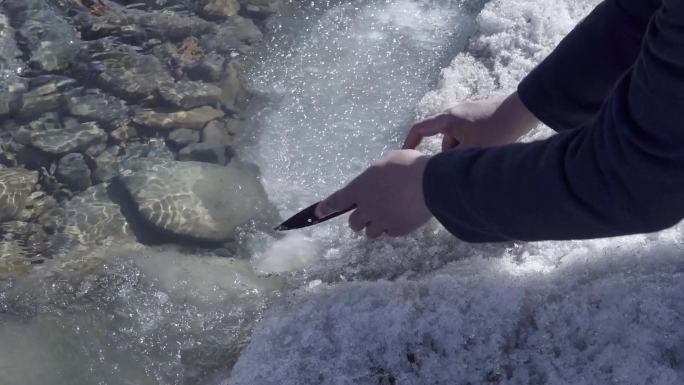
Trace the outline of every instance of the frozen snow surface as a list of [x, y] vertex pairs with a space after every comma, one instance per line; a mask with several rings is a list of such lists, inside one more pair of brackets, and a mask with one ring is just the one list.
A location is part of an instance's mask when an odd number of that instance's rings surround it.
[[[434, 222], [406, 239], [370, 241], [351, 235], [341, 220], [277, 242], [254, 260], [272, 271], [288, 270], [286, 261], [276, 265], [277, 255], [292, 255], [292, 264], [303, 271], [288, 278], [298, 289], [281, 304], [267, 311], [224, 385], [263, 384], [673, 384], [684, 383], [684, 278], [683, 225], [659, 233], [600, 240], [522, 244], [470, 245], [454, 239]], [[359, 94], [370, 105], [373, 97], [393, 108], [411, 110], [420, 116], [438, 112], [453, 103], [510, 91], [598, 1], [594, 0], [494, 0], [459, 3], [456, 13], [449, 21], [472, 17], [476, 24], [460, 26], [453, 36], [471, 35], [464, 49], [450, 47], [460, 53], [442, 71], [440, 82], [427, 90], [424, 83], [386, 85], [388, 96], [410, 86], [423, 90], [423, 96], [386, 100], [381, 93]], [[321, 91], [303, 88], [309, 75], [321, 80], [316, 87], [340, 83], [334, 99], [344, 105], [347, 96], [342, 79], [357, 88], [365, 78], [355, 79], [352, 72], [342, 73], [333, 59], [331, 70], [323, 75], [313, 59], [305, 54], [310, 47], [295, 47], [283, 58], [292, 61], [282, 66], [297, 70], [287, 80], [301, 86], [259, 117], [261, 151], [277, 151], [276, 162], [261, 161], [267, 187], [287, 214], [303, 205], [317, 197], [309, 191], [319, 183], [323, 193], [351, 176], [356, 168], [393, 146], [405, 127], [360, 142], [359, 125], [369, 121], [352, 109], [327, 121], [325, 108], [308, 109], [302, 101]], [[265, 145], [263, 137], [293, 135], [275, 123], [292, 124], [298, 115], [303, 132], [315, 132], [318, 139], [348, 140], [344, 152], [330, 147], [297, 147], [298, 137], [285, 142], [305, 151], [292, 155]], [[374, 10], [359, 2], [346, 11], [369, 17], [394, 6], [412, 4], [416, 22], [405, 21], [408, 16], [395, 12], [382, 20], [409, 28], [429, 28], [429, 20], [421, 10], [425, 4], [454, 9], [448, 2], [386, 1]], [[346, 36], [338, 35], [331, 39], [321, 38], [310, 44], [339, 48]], [[322, 165], [314, 178], [301, 174], [306, 161]], [[368, 35], [379, 41], [390, 38], [395, 28]], [[364, 54], [373, 55], [386, 45], [363, 45]], [[348, 21], [335, 25], [338, 31], [362, 28]], [[335, 120], [340, 137], [320, 127]], [[301, 250], [316, 250], [317, 258], [303, 258]], [[550, 134], [541, 127], [528, 140]], [[341, 163], [353, 161], [353, 167], [342, 169]], [[388, 63], [397, 58], [388, 52]], [[294, 63], [308, 63], [300, 70]], [[364, 74], [375, 69], [362, 67]], [[339, 158], [352, 152], [353, 158]], [[301, 154], [316, 154], [305, 159]]]

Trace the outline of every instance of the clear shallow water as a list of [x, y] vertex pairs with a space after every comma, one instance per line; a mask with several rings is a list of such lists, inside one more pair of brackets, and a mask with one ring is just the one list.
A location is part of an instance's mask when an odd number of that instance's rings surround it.
[[[476, 383], [595, 383], [595, 379], [628, 383], [679, 383], [684, 357], [680, 327], [684, 309], [681, 299], [682, 227], [654, 235], [595, 241], [472, 246], [455, 240], [434, 222], [405, 239], [369, 241], [351, 234], [342, 220], [276, 239], [266, 234], [249, 234], [236, 259], [217, 258], [196, 250], [117, 245], [53, 261], [0, 289], [0, 384], [83, 384], [290, 384], [347, 383], [378, 384], [451, 383], [455, 377]], [[509, 90], [595, 2], [494, 0], [487, 3], [414, 0], [297, 3], [284, 15], [274, 18], [261, 63], [251, 75], [252, 86], [263, 96], [246, 125], [240, 155], [259, 164], [269, 196], [285, 216], [331, 192], [384, 152], [397, 147], [413, 119], [463, 99]], [[252, 339], [248, 341], [256, 320], [261, 320]], [[425, 149], [434, 151], [437, 143], [428, 143]], [[530, 137], [546, 135], [542, 128]]]

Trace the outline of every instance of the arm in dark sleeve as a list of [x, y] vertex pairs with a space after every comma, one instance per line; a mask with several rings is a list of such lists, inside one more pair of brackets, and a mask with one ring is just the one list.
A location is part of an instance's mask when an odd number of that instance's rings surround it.
[[454, 150], [434, 156], [427, 164], [423, 181], [426, 204], [439, 221], [456, 236], [466, 241], [483, 242], [514, 240], [550, 240], [594, 238], [655, 231], [672, 226], [684, 218], [684, 0], [663, 0], [663, 5], [656, 13], [649, 25], [641, 52], [631, 70], [622, 77], [595, 119], [578, 129], [564, 131], [544, 141], [483, 149]]
[[661, 3], [661, 0], [605, 0], [569, 34], [564, 38], [556, 49], [519, 84], [518, 93], [523, 103], [534, 115], [544, 123], [557, 131], [574, 128], [590, 120], [599, 110], [604, 101], [619, 79], [634, 62], [639, 52], [648, 21]]

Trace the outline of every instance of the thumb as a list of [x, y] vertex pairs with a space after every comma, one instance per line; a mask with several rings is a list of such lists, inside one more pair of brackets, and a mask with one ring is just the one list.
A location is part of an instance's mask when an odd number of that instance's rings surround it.
[[450, 121], [450, 115], [442, 114], [424, 120], [414, 125], [410, 130], [404, 142], [403, 149], [415, 149], [421, 142], [423, 138], [435, 135], [444, 132]]
[[350, 193], [346, 187], [334, 193], [322, 201], [318, 204], [315, 210], [315, 215], [320, 218], [330, 215], [336, 212], [342, 211], [351, 207], [354, 203]]

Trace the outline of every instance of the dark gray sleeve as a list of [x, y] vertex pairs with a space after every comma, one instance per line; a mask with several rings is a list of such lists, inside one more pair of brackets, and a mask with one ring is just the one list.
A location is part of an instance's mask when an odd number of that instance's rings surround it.
[[425, 199], [429, 208], [441, 223], [456, 236], [466, 241], [483, 242], [514, 240], [553, 240], [593, 238], [655, 231], [672, 226], [684, 218], [684, 0], [664, 0], [649, 24], [641, 51], [631, 69], [621, 77], [594, 119], [577, 129], [564, 131], [544, 141], [484, 149], [454, 150], [434, 156], [427, 164], [423, 181]]
[[557, 131], [578, 127], [592, 118], [598, 111], [620, 77], [631, 67], [639, 53], [648, 22], [656, 10], [661, 4], [661, 0], [607, 0], [602, 3], [575, 28], [544, 61], [537, 66], [518, 86], [518, 93], [523, 103], [542, 122]]

